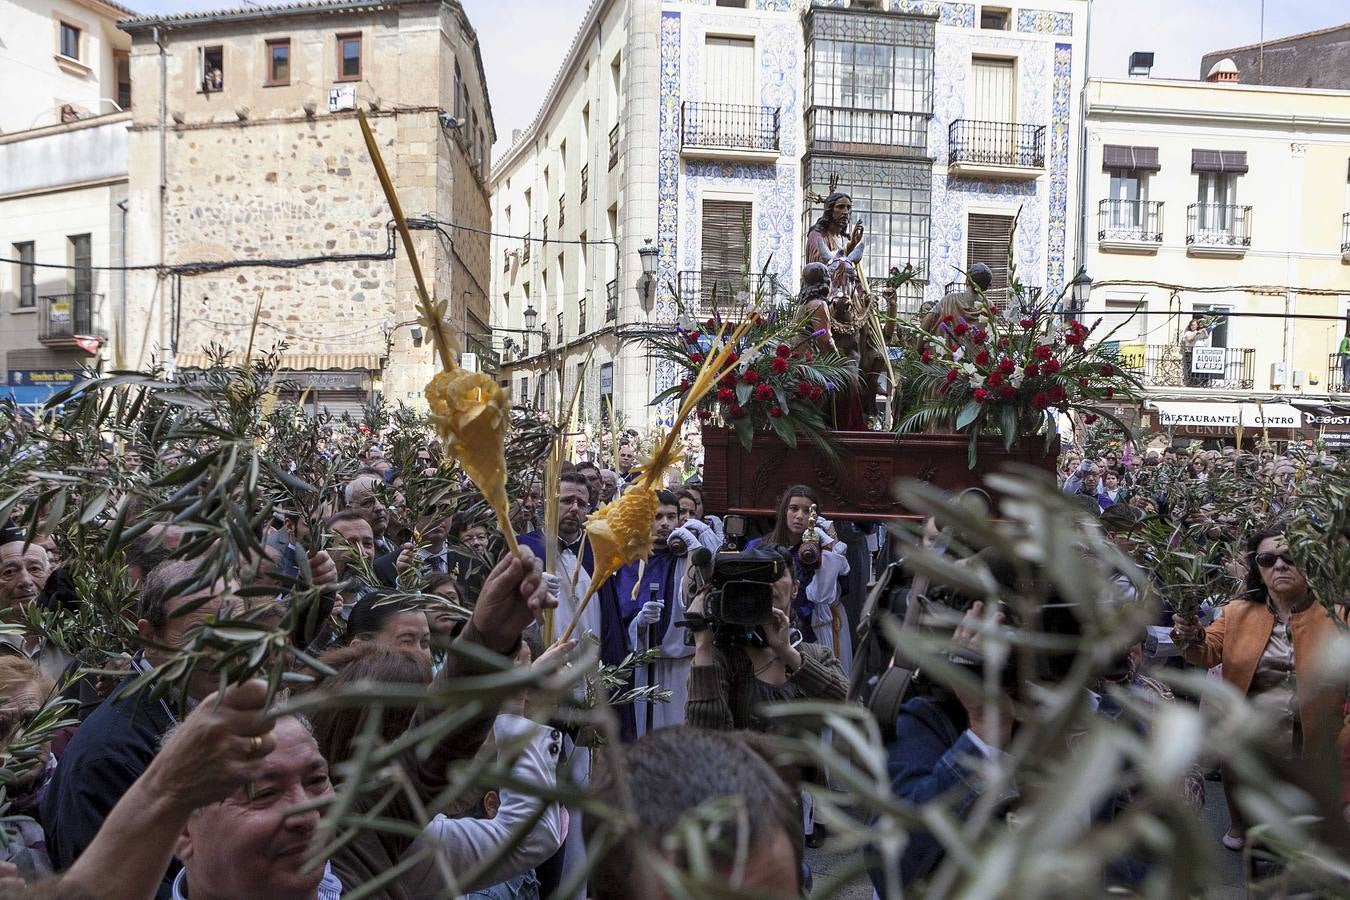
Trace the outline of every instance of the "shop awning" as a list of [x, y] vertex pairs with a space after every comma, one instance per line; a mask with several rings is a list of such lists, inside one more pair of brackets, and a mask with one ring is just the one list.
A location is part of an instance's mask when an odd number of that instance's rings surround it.
[[1149, 401], [1148, 405], [1159, 413], [1159, 424], [1163, 427], [1176, 427], [1199, 426], [1235, 428], [1239, 426], [1246, 428], [1297, 428], [1302, 426], [1303, 416], [1299, 410], [1287, 403], [1280, 403], [1172, 401]]
[[[280, 369], [286, 371], [345, 371], [360, 370], [378, 372], [382, 369], [381, 358], [378, 354], [284, 353], [281, 357]], [[178, 369], [197, 368], [207, 368], [212, 364], [210, 359], [205, 353], [178, 353], [176, 359]], [[240, 365], [244, 359], [242, 353], [236, 353], [229, 356], [228, 363], [232, 365]]]
[[1304, 425], [1310, 428], [1323, 429], [1331, 431], [1350, 431], [1350, 405], [1327, 402], [1306, 401], [1300, 402], [1295, 400], [1295, 404], [1304, 414]]

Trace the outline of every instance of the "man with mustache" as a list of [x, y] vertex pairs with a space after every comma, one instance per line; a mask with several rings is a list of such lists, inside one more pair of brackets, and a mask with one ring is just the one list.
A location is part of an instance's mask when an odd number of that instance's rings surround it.
[[[586, 479], [581, 473], [572, 472], [561, 475], [558, 496], [557, 562], [554, 570], [544, 574], [550, 593], [558, 598], [558, 607], [553, 619], [553, 633], [543, 635], [545, 642], [550, 644], [558, 639], [572, 621], [575, 609], [588, 591], [594, 568], [593, 556], [588, 542], [584, 540], [584, 527], [591, 505], [590, 489]], [[612, 584], [606, 584], [587, 606], [572, 635], [578, 638], [589, 632], [600, 639], [602, 660], [609, 665], [621, 662], [628, 652], [626, 632]], [[530, 547], [541, 560], [546, 559], [544, 533], [540, 530], [517, 536], [520, 543]]]

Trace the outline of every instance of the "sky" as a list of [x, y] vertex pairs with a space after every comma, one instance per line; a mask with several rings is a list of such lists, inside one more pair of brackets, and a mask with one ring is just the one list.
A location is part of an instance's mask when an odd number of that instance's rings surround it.
[[[1200, 57], [1207, 52], [1256, 42], [1260, 37], [1262, 0], [1093, 0], [1090, 75], [1125, 75], [1130, 52], [1137, 50], [1155, 52], [1154, 77], [1197, 78]], [[591, 0], [461, 0], [479, 36], [498, 138], [493, 154], [496, 158], [510, 146], [512, 131], [530, 126], [584, 16]], [[1266, 38], [1281, 37], [1350, 21], [1350, 6], [1343, 0], [1264, 0]], [[165, 13], [248, 5], [242, 0], [121, 0], [142, 14]]]

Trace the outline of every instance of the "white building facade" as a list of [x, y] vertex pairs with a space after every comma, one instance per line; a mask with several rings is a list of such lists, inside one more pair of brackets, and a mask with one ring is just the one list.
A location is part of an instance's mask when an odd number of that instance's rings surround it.
[[[1088, 81], [1086, 266], [1095, 283], [1085, 317], [1104, 317], [1124, 361], [1142, 377], [1150, 400], [1143, 416], [1157, 429], [1195, 437], [1234, 437], [1234, 427], [1206, 428], [1204, 422], [1233, 420], [1253, 429], [1255, 419], [1238, 416], [1239, 407], [1261, 400], [1280, 413], [1280, 437], [1313, 435], [1321, 406], [1348, 394], [1346, 356], [1337, 352], [1350, 320], [1350, 91], [1241, 84], [1234, 66], [1203, 82], [1141, 78], [1095, 78]], [[1209, 327], [1191, 350], [1182, 341], [1187, 324], [1198, 314]], [[1349, 430], [1336, 439], [1338, 447], [1350, 447]]]
[[81, 368], [104, 361], [117, 365], [125, 318], [125, 278], [113, 269], [124, 261], [130, 107], [129, 39], [116, 30], [116, 20], [131, 13], [126, 8], [99, 0], [51, 0], [39, 4], [4, 4], [4, 52], [0, 56], [0, 83], [9, 88], [0, 107], [0, 257], [12, 261], [0, 264], [0, 394], [32, 407], [78, 378]]
[[[598, 423], [611, 402], [625, 423], [640, 427], [669, 423], [672, 410], [648, 405], [674, 378], [674, 368], [649, 358], [641, 336], [687, 313], [697, 321], [753, 297], [792, 297], [799, 281], [806, 235], [832, 185], [852, 196], [855, 216], [868, 228], [862, 269], [874, 279], [910, 265], [919, 275], [901, 294], [902, 309], [913, 312], [924, 299], [935, 300], [974, 262], [988, 262], [1006, 287], [1007, 249], [1013, 218], [1021, 214], [1014, 253], [1023, 282], [1056, 291], [1072, 278], [1074, 181], [1086, 18], [1085, 0], [1048, 0], [1032, 8], [908, 0], [881, 3], [657, 0], [595, 0], [535, 122], [497, 162], [492, 178], [494, 230], [507, 236], [494, 239], [494, 332], [516, 400], [550, 408], [569, 401], [582, 371], [581, 421]], [[644, 278], [640, 252], [651, 241], [653, 277]]]

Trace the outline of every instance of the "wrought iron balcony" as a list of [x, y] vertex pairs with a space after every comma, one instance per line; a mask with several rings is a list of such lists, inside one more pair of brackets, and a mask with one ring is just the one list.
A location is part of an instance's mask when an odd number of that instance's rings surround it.
[[1192, 203], [1187, 208], [1187, 250], [1190, 255], [1243, 256], [1251, 243], [1251, 206], [1202, 203]]
[[1254, 348], [1206, 347], [1187, 350], [1178, 344], [1124, 344], [1118, 349], [1121, 367], [1131, 370], [1148, 387], [1182, 387], [1230, 390], [1251, 390], [1254, 385]]
[[528, 263], [531, 257], [532, 239], [531, 234], [527, 233], [524, 237], [521, 258], [522, 263]]
[[580, 195], [579, 200], [584, 203], [587, 200], [589, 192], [589, 164], [583, 166], [580, 172]]
[[771, 303], [781, 294], [786, 293], [786, 287], [775, 273], [752, 273], [746, 274], [709, 270], [686, 270], [678, 273], [678, 292], [682, 311], [700, 321], [716, 313], [720, 315], [735, 315], [748, 309], [757, 297], [765, 304]]
[[1109, 249], [1139, 252], [1155, 252], [1162, 241], [1161, 218], [1163, 201], [1117, 200], [1100, 200], [1098, 214], [1098, 237], [1103, 249]]
[[811, 106], [806, 113], [806, 139], [812, 151], [838, 153], [894, 155], [898, 152], [924, 156], [927, 150], [928, 115], [871, 109]]
[[618, 313], [618, 280], [616, 279], [607, 283], [606, 288], [606, 302], [605, 323], [617, 321]]
[[953, 174], [981, 177], [1035, 178], [1045, 168], [1045, 126], [1016, 123], [957, 119], [949, 127], [949, 168]]
[[1328, 390], [1333, 393], [1350, 393], [1350, 354], [1333, 353], [1329, 355], [1328, 384]]
[[1342, 261], [1350, 264], [1350, 212], [1343, 214], [1342, 221], [1342, 230], [1341, 245]]
[[587, 332], [587, 314], [588, 296], [581, 296], [578, 308], [578, 335], [585, 335]]
[[96, 331], [94, 325], [96, 307], [101, 304], [104, 295], [88, 292], [77, 292], [64, 294], [39, 296], [39, 342], [50, 347], [78, 347], [77, 338], [94, 338], [101, 339], [107, 336]]
[[682, 150], [686, 155], [697, 156], [735, 157], [741, 155], [755, 155], [776, 156], [780, 148], [779, 137], [779, 111], [777, 107], [703, 102], [684, 102], [681, 106], [681, 128]]
[[617, 164], [619, 156], [619, 125], [616, 121], [608, 136], [609, 150], [608, 169], [613, 170]]

